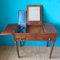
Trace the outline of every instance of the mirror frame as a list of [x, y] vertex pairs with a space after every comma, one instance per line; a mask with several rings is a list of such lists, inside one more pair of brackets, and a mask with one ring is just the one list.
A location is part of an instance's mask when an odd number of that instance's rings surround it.
[[[29, 24], [33, 24], [42, 25], [42, 6], [40, 5], [28, 5], [27, 8], [27, 23]], [[40, 21], [28, 21], [29, 11], [30, 6], [31, 7], [40, 7]]]

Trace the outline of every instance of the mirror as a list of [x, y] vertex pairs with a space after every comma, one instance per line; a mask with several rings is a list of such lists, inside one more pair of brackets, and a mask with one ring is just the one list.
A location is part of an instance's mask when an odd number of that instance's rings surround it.
[[17, 33], [21, 33], [26, 32], [26, 11], [24, 10], [19, 10], [18, 13], [18, 25], [20, 25], [16, 27], [16, 31]]
[[18, 24], [21, 25], [25, 26], [26, 24], [26, 11], [22, 10], [19, 10], [18, 13]]
[[30, 21], [41, 21], [41, 6], [39, 5], [31, 5], [33, 6], [28, 6], [27, 15], [27, 20]]

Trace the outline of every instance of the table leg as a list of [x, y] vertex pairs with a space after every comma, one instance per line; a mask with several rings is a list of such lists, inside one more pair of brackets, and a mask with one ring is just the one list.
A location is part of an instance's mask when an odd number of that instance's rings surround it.
[[50, 41], [47, 41], [47, 48], [48, 46], [48, 42]]
[[52, 42], [52, 46], [51, 49], [49, 58], [51, 58], [51, 57], [53, 50], [54, 46], [54, 42]]
[[23, 44], [22, 46], [22, 41], [20, 39], [20, 45], [22, 48]]
[[18, 59], [20, 57], [19, 54], [18, 43], [18, 41], [16, 41], [16, 48], [18, 56]]

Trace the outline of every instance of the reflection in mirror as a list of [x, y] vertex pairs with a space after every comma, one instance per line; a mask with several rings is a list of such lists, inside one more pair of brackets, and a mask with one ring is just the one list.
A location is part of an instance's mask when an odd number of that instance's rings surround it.
[[18, 24], [25, 26], [26, 26], [26, 11], [19, 11], [18, 14], [19, 18], [18, 16]]
[[40, 21], [40, 17], [41, 19], [40, 14], [40, 6], [28, 6], [28, 21]]

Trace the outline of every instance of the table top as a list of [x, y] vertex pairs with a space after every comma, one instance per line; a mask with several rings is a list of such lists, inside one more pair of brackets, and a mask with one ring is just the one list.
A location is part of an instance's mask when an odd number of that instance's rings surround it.
[[9, 35], [13, 33], [18, 25], [19, 24], [8, 24], [6, 28], [2, 31], [0, 35]]
[[[43, 23], [43, 27], [42, 25], [43, 29], [41, 28], [40, 27], [38, 31], [41, 30], [40, 32], [46, 34], [57, 34], [57, 32], [53, 25], [49, 23]], [[0, 35], [9, 35], [16, 32], [15, 31], [15, 30], [18, 25], [19, 24], [8, 24], [8, 26], [4, 29]], [[31, 31], [30, 31], [31, 34], [33, 32]], [[43, 32], [43, 30], [44, 30], [44, 31]], [[25, 32], [25, 34], [26, 34], [26, 33]], [[29, 33], [29, 32], [28, 32], [28, 33]]]

